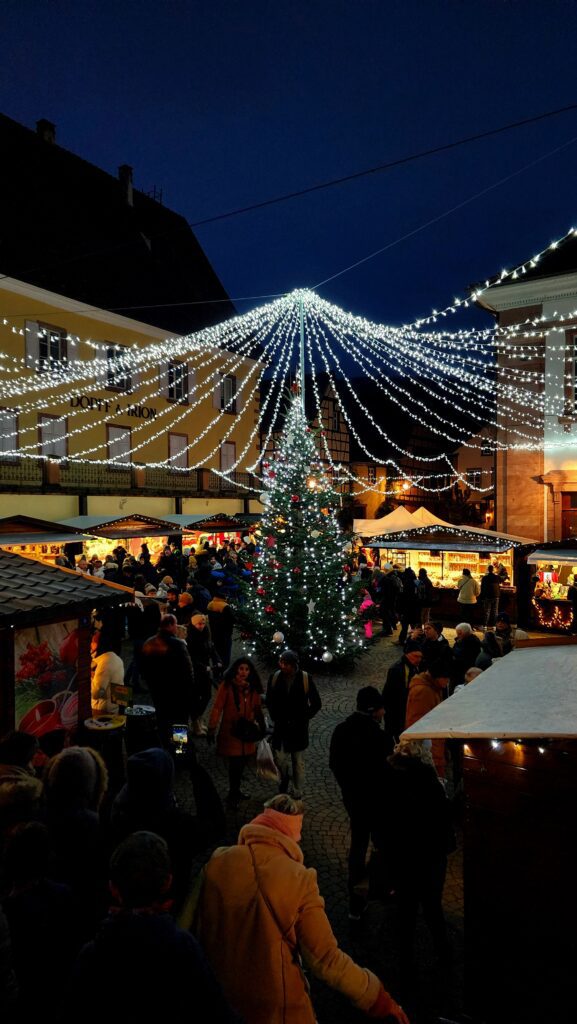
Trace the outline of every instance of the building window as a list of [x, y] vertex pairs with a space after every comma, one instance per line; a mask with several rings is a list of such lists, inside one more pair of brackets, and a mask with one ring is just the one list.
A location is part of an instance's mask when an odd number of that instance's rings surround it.
[[221, 444], [220, 449], [220, 470], [224, 473], [228, 472], [233, 466], [236, 460], [236, 446], [235, 442], [226, 442]]
[[59, 417], [47, 414], [41, 414], [38, 419], [40, 454], [49, 459], [61, 460], [67, 458], [67, 421], [66, 417]]
[[171, 470], [184, 470], [188, 469], [188, 436], [184, 434], [174, 433], [168, 433], [169, 462]]
[[126, 360], [126, 350], [125, 346], [109, 345], [106, 350], [107, 368], [106, 387], [110, 390], [125, 392], [131, 392], [131, 375]]
[[19, 460], [15, 452], [19, 447], [18, 434], [18, 416], [15, 411], [7, 408], [0, 408], [0, 460], [4, 462], [15, 462]]
[[126, 464], [131, 462], [131, 429], [127, 427], [112, 425], [107, 425], [107, 439], [108, 459], [112, 464], [111, 468], [122, 469], [127, 469]]
[[236, 396], [237, 392], [237, 379], [235, 375], [221, 375], [221, 380], [216, 386], [214, 392], [214, 406], [228, 413], [236, 414], [237, 410]]
[[376, 466], [368, 464], [367, 469], [367, 481], [369, 485], [374, 485], [376, 482]]
[[478, 489], [482, 486], [482, 468], [471, 468], [466, 471], [466, 477], [468, 484], [473, 490]]
[[490, 444], [486, 443], [482, 443], [480, 450], [481, 457], [492, 457], [494, 454], [494, 449]]
[[184, 404], [188, 404], [188, 366], [186, 363], [174, 362], [169, 362], [168, 367], [168, 392], [167, 396], [169, 401]]
[[38, 323], [38, 372], [60, 371], [67, 368], [68, 363], [67, 356], [67, 335], [65, 330], [45, 324]]

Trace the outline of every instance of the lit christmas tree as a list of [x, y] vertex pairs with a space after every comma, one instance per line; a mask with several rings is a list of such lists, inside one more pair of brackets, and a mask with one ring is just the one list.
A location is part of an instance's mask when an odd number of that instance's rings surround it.
[[357, 611], [359, 587], [348, 579], [344, 550], [346, 544], [336, 518], [339, 498], [324, 470], [317, 454], [314, 432], [307, 424], [299, 396], [293, 396], [288, 409], [279, 447], [274, 459], [263, 463], [263, 478], [266, 489], [261, 498], [265, 507], [261, 525], [262, 549], [254, 559], [254, 582], [245, 588], [245, 598], [238, 615], [245, 650], [269, 661], [275, 660], [281, 650], [286, 647], [299, 651], [306, 663], [350, 660], [362, 652]]

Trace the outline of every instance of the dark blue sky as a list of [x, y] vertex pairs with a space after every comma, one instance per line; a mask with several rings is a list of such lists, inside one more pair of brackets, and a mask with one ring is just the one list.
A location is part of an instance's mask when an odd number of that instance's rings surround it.
[[[56, 122], [58, 143], [113, 173], [121, 162], [133, 164], [136, 185], [146, 191], [161, 186], [166, 204], [194, 221], [575, 102], [576, 4], [571, 0], [223, 0], [125, 0], [121, 3], [104, 0], [4, 0], [0, 12], [0, 110], [31, 127], [42, 116]], [[291, 202], [197, 228], [197, 235], [233, 299], [311, 286], [411, 231], [573, 139], [574, 143], [320, 290], [320, 294], [359, 314], [391, 323], [413, 320], [463, 292], [467, 285], [531, 254], [568, 229], [576, 218], [577, 115], [576, 111]]]

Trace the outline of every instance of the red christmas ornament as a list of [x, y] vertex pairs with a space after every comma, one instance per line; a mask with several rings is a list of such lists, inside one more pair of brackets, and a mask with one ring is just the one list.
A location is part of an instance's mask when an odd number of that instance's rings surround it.
[[273, 614], [275, 613], [275, 609], [273, 605], [267, 605], [264, 610], [268, 614]]
[[294, 567], [292, 571], [293, 571], [294, 574], [300, 574], [302, 570], [301, 569], [301, 568], [297, 566], [298, 567]]
[[270, 462], [266, 461], [264, 462], [263, 463], [263, 468], [268, 468]]
[[252, 634], [249, 632], [244, 631], [246, 632], [241, 632], [241, 639], [247, 640], [252, 638]]
[[265, 587], [257, 587], [256, 591], [257, 595], [262, 596], [264, 596], [266, 592], [264, 588]]
[[251, 562], [247, 562], [246, 561], [245, 566], [247, 570], [252, 570], [253, 568], [253, 563]]
[[268, 474], [268, 476], [271, 480], [272, 479], [276, 478], [276, 472], [271, 470]]
[[276, 544], [276, 539], [274, 536], [270, 535], [266, 537], [266, 546], [270, 548], [275, 546]]
[[291, 502], [296, 503], [298, 503], [300, 500], [300, 496], [298, 495], [292, 495], [291, 498]]

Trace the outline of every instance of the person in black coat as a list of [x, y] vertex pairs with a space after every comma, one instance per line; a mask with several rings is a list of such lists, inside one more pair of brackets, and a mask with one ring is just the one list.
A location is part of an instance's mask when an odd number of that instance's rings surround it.
[[418, 742], [401, 743], [388, 760], [393, 770], [390, 779], [386, 835], [398, 904], [398, 930], [403, 981], [410, 984], [413, 955], [413, 943], [419, 905], [432, 935], [438, 959], [444, 967], [448, 966], [450, 953], [442, 905], [442, 896], [447, 864], [447, 856], [453, 836], [450, 813], [450, 805], [432, 762], [431, 753]]
[[384, 715], [383, 700], [378, 690], [370, 685], [358, 690], [356, 701], [356, 711], [334, 729], [330, 745], [329, 765], [341, 790], [344, 805], [350, 820], [350, 843], [348, 865], [349, 916], [350, 920], [359, 920], [366, 904], [365, 896], [355, 891], [365, 876], [368, 846], [379, 816], [378, 803], [375, 799], [375, 791], [382, 795], [387, 785], [387, 778], [391, 771], [386, 759], [392, 750], [392, 744], [380, 727]]
[[464, 684], [464, 675], [467, 669], [474, 666], [481, 651], [481, 640], [474, 633], [469, 623], [461, 623], [456, 626], [456, 638], [452, 649], [453, 665], [451, 676], [451, 693], [456, 685]]
[[415, 572], [411, 567], [407, 567], [403, 572], [401, 578], [403, 589], [400, 603], [401, 621], [401, 631], [399, 637], [399, 643], [404, 645], [409, 627], [420, 624], [421, 618], [420, 606], [417, 591], [417, 578]]
[[177, 622], [174, 615], [170, 614], [162, 617], [157, 633], [147, 639], [143, 645], [140, 660], [140, 671], [146, 682], [155, 707], [159, 732], [163, 745], [170, 746], [173, 724], [187, 724], [190, 718], [196, 718], [199, 712], [200, 696], [199, 689], [196, 683], [192, 663], [185, 642], [177, 637]]
[[[213, 644], [206, 615], [194, 612], [191, 617], [187, 632], [186, 643], [193, 667], [199, 698], [197, 714], [192, 717], [199, 719], [206, 709], [210, 700], [212, 684], [219, 685], [223, 665]], [[202, 728], [202, 723], [198, 723], [195, 731], [200, 732]]]
[[321, 710], [322, 702], [312, 677], [306, 672], [300, 670], [298, 657], [295, 652], [286, 650], [279, 657], [279, 669], [268, 678], [266, 705], [274, 725], [271, 741], [276, 764], [281, 776], [280, 792], [287, 792], [289, 785], [289, 760], [292, 764], [293, 797], [301, 798], [304, 782], [304, 752], [309, 744], [309, 720]]
[[[94, 939], [83, 948], [76, 962], [71, 980], [66, 985], [66, 1002], [61, 1024], [78, 1021], [78, 1006], [82, 1007], [82, 1020], [88, 1024], [100, 1024], [114, 1013], [115, 1019], [148, 1024], [157, 1024], [167, 1013], [177, 1021], [191, 1018], [191, 999], [194, 1003], [193, 1019], [202, 1024], [242, 1024], [237, 1015], [228, 1005], [199, 944], [190, 932], [178, 927], [168, 911], [172, 868], [166, 841], [152, 832], [141, 831], [132, 834], [119, 845], [110, 859], [110, 889], [118, 906], [102, 923]], [[121, 971], [121, 983], [115, 984], [115, 975]]]
[[423, 657], [420, 643], [416, 641], [408, 641], [402, 658], [389, 668], [385, 684], [382, 693], [385, 715], [385, 734], [396, 743], [405, 726], [406, 707], [409, 685], [413, 676], [419, 672]]
[[424, 639], [422, 643], [423, 659], [427, 666], [436, 663], [440, 657], [445, 657], [449, 651], [449, 644], [447, 638], [443, 636], [443, 623], [436, 621], [426, 623], [423, 628], [424, 634]]
[[[177, 909], [181, 906], [189, 885], [192, 858], [218, 837], [224, 832], [224, 815], [220, 801], [214, 792], [209, 802], [197, 798], [196, 776], [204, 772], [195, 762], [191, 770], [197, 813], [195, 817], [179, 808], [174, 791], [175, 769], [174, 761], [166, 749], [151, 747], [135, 753], [128, 759], [126, 767], [127, 783], [115, 798], [111, 809], [109, 835], [111, 849], [133, 832], [144, 830], [153, 832], [165, 839], [168, 845], [173, 871], [171, 894], [175, 901]], [[214, 788], [208, 779], [209, 791]]]

